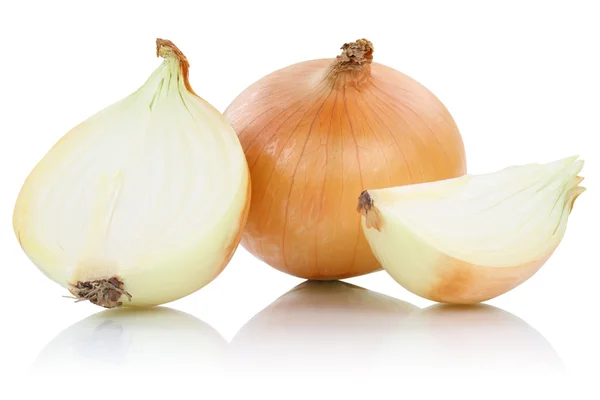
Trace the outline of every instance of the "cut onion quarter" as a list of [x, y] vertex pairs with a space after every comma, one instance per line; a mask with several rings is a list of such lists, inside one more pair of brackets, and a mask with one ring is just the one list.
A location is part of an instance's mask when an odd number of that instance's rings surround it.
[[586, 189], [578, 185], [584, 179], [578, 175], [584, 164], [577, 155], [545, 164], [529, 164], [509, 167], [493, 173], [473, 175], [433, 182], [363, 191], [358, 199], [358, 210], [362, 215], [362, 227], [371, 248], [384, 269], [402, 286], [415, 294], [430, 300], [447, 303], [468, 304], [485, 301], [503, 294], [519, 285], [534, 275], [549, 258], [562, 240], [575, 199]]

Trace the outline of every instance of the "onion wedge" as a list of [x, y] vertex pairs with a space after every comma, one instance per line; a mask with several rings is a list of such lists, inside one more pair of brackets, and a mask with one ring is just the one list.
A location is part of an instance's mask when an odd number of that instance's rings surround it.
[[493, 173], [473, 175], [433, 182], [373, 190], [363, 191], [359, 197], [358, 210], [362, 215], [361, 224], [369, 245], [384, 269], [404, 288], [426, 299], [444, 303], [469, 304], [485, 301], [508, 292], [534, 275], [549, 258], [562, 240], [575, 199], [586, 189], [578, 185], [584, 179], [578, 175], [583, 168], [583, 161], [575, 156], [545, 164], [529, 164], [509, 167]]

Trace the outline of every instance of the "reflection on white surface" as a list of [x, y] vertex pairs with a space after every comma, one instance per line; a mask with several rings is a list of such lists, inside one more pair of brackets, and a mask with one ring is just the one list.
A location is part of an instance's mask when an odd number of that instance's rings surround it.
[[282, 296], [256, 315], [241, 328], [229, 344], [211, 327], [193, 316], [164, 307], [144, 309], [123, 309], [102, 311], [83, 320], [66, 329], [45, 347], [34, 363], [34, 370], [45, 375], [73, 376], [81, 373], [89, 378], [84, 385], [108, 374], [115, 374], [130, 383], [132, 378], [141, 377], [143, 385], [152, 376], [186, 376], [191, 387], [224, 381], [219, 387], [226, 391], [248, 386], [226, 384], [249, 379], [260, 388], [267, 384], [289, 380], [299, 383], [341, 379], [345, 382], [366, 382], [381, 378], [393, 385], [406, 385], [414, 380], [441, 378], [483, 379], [490, 376], [505, 378], [546, 377], [563, 369], [561, 361], [544, 337], [524, 321], [501, 309], [484, 305], [465, 307], [438, 305], [423, 309], [397, 299], [339, 281], [329, 282], [305, 282]]
[[62, 332], [44, 348], [34, 363], [33, 370], [44, 374], [84, 371], [88, 374], [97, 371], [111, 371], [118, 374], [125, 374], [132, 372], [139, 374], [150, 370], [154, 373], [169, 374], [196, 373], [207, 370], [213, 372], [219, 369], [227, 343], [217, 331], [202, 321], [188, 314], [163, 307], [137, 309], [116, 309], [99, 312], [73, 325]]
[[281, 297], [258, 314], [242, 327], [230, 343], [228, 361], [230, 367], [238, 373], [256, 371], [260, 374], [274, 372], [277, 376], [313, 379], [329, 379], [338, 376], [348, 379], [354, 375], [360, 378], [390, 376], [400, 380], [435, 374], [446, 378], [465, 374], [507, 376], [519, 377], [523, 374], [545, 374], [562, 371], [562, 363], [553, 349], [543, 336], [522, 320], [503, 310], [485, 305], [463, 307], [436, 305], [422, 310], [408, 303], [343, 282], [305, 282]]
[[561, 376], [564, 370], [561, 360], [546, 339], [523, 320], [503, 310], [487, 305], [463, 306], [435, 305], [420, 311], [407, 319], [401, 333], [387, 338], [381, 345], [388, 350], [392, 360], [402, 357], [410, 361], [410, 365], [399, 365], [397, 370], [419, 375], [427, 373], [448, 376], [460, 376], [471, 375], [488, 376], [492, 375], [515, 378]]

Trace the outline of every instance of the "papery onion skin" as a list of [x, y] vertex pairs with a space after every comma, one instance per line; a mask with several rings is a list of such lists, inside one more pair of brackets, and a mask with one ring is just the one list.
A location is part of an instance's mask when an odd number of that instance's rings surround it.
[[[567, 219], [578, 196], [585, 191], [584, 187], [578, 186], [584, 178], [577, 176], [583, 165], [583, 161], [575, 161], [575, 158], [556, 161], [554, 165], [562, 164], [565, 169], [556, 175], [549, 175], [546, 180], [537, 182], [537, 194], [546, 189], [550, 195], [556, 195], [558, 200], [549, 202], [549, 206], [563, 211], [552, 236], [546, 239], [543, 248], [531, 250], [530, 255], [519, 262], [503, 262], [500, 258], [492, 265], [471, 262], [458, 258], [435, 246], [430, 238], [415, 230], [404, 222], [402, 214], [393, 210], [394, 196], [401, 196], [392, 192], [394, 188], [361, 192], [358, 203], [358, 209], [362, 216], [362, 226], [372, 249], [384, 268], [401, 286], [415, 294], [427, 299], [441, 303], [460, 304], [473, 304], [489, 300], [512, 290], [533, 276], [550, 258], [560, 243], [566, 230]], [[444, 192], [441, 185], [447, 185], [450, 191], [459, 190], [459, 180], [467, 181], [471, 176], [465, 176], [456, 180], [437, 182], [438, 187], [430, 192], [423, 190], [421, 196], [434, 198]], [[504, 248], [505, 253], [518, 253], [516, 248]], [[490, 193], [499, 188], [489, 186]], [[526, 249], [527, 243], [517, 244]], [[409, 198], [405, 193], [403, 202]], [[523, 176], [527, 172], [523, 168]], [[454, 211], [448, 210], [449, 215]]]
[[289, 66], [266, 76], [243, 91], [224, 112], [238, 134], [246, 155], [252, 176], [252, 200], [250, 214], [242, 239], [243, 248], [278, 270], [306, 279], [339, 279], [370, 273], [381, 268], [371, 251], [360, 228], [360, 218], [354, 211], [357, 191], [445, 179], [463, 175], [466, 171], [466, 159], [462, 138], [452, 116], [435, 95], [413, 79], [389, 67], [372, 62], [373, 46], [369, 41], [362, 39], [342, 47], [342, 54], [335, 59], [322, 59], [303, 62]]
[[165, 59], [140, 89], [81, 123], [60, 139], [29, 174], [18, 196], [13, 216], [13, 229], [25, 253], [44, 274], [67, 289], [77, 298], [108, 308], [122, 306], [151, 306], [166, 303], [187, 296], [214, 280], [230, 261], [239, 243], [249, 210], [251, 188], [248, 167], [237, 135], [223, 116], [214, 107], [194, 93], [188, 81], [188, 61], [178, 48], [168, 40], [156, 39], [157, 55]]

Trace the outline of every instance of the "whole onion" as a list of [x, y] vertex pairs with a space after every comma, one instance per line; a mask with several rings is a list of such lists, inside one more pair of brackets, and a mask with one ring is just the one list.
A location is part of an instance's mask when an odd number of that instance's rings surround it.
[[462, 138], [452, 116], [436, 96], [416, 81], [402, 73], [384, 65], [373, 63], [373, 47], [370, 41], [362, 39], [343, 45], [341, 55], [334, 59], [321, 59], [297, 63], [267, 75], [243, 91], [226, 110], [225, 115], [238, 134], [251, 170], [252, 194], [250, 214], [241, 242], [245, 249], [271, 266], [289, 274], [308, 279], [339, 279], [373, 272], [381, 268], [371, 251], [361, 229], [360, 215], [356, 213], [357, 196], [364, 190], [433, 181], [461, 176], [466, 173], [466, 160]]

